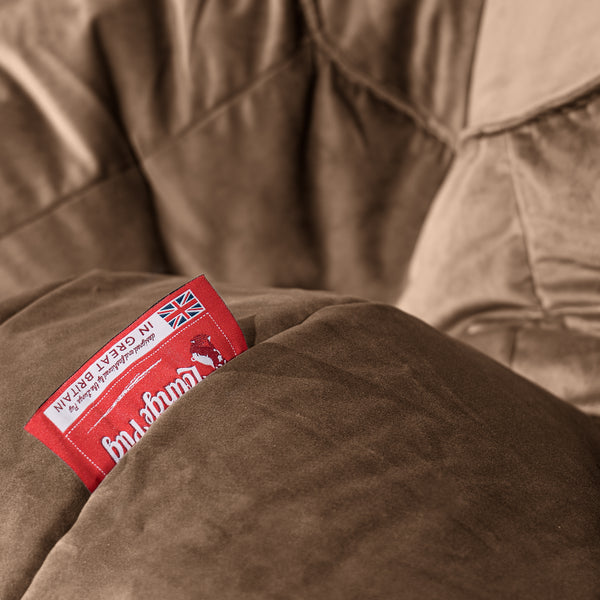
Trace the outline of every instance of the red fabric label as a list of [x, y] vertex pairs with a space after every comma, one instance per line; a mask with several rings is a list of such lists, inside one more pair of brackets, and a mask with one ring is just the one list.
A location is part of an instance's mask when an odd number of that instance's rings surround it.
[[61, 458], [75, 471], [89, 490], [93, 491], [130, 448], [137, 442], [160, 415], [185, 392], [198, 384], [216, 369], [248, 348], [237, 323], [219, 296], [202, 275], [174, 291], [155, 305], [109, 342], [91, 358], [42, 405], [24, 428], [36, 437]]

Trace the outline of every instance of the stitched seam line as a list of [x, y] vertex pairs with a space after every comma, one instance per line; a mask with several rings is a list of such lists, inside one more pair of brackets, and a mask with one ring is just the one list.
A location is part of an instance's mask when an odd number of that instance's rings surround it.
[[235, 348], [228, 336], [218, 323], [209, 312], [207, 312], [208, 316], [226, 340], [230, 347], [234, 355], [234, 357], [238, 355], [236, 352]]
[[376, 97], [396, 110], [409, 117], [416, 125], [443, 144], [453, 149], [456, 147], [456, 138], [447, 127], [430, 114], [424, 114], [408, 103], [402, 100], [394, 93], [380, 83], [373, 80], [349, 62], [342, 52], [327, 36], [320, 25], [316, 10], [309, 0], [300, 0], [310, 36], [319, 50], [349, 81], [366, 89]]
[[[98, 178], [88, 182], [82, 187], [55, 199], [51, 205], [46, 207], [7, 231], [0, 234], [0, 241], [43, 218], [51, 214], [66, 204], [80, 200], [90, 192], [133, 170], [138, 170], [141, 178], [148, 187], [152, 189], [151, 180], [146, 176], [144, 163], [153, 157], [168, 149], [194, 131], [206, 125], [240, 101], [257, 88], [266, 83], [290, 67], [310, 43], [311, 39], [305, 39], [292, 54], [280, 62], [254, 77], [250, 82], [189, 123], [182, 129], [165, 139], [153, 149], [144, 154], [139, 153], [137, 148], [133, 148], [133, 162], [126, 163], [109, 175], [102, 178]], [[127, 133], [126, 141], [130, 142], [129, 134]]]
[[85, 457], [89, 463], [95, 467], [102, 475], [106, 477], [107, 473], [98, 466], [87, 454], [76, 445], [67, 435], [66, 438], [75, 448], [75, 449]]
[[525, 210], [522, 191], [519, 186], [516, 173], [516, 160], [512, 146], [509, 139], [509, 135], [505, 135], [505, 147], [510, 175], [511, 182], [514, 195], [516, 211], [522, 233], [525, 257], [530, 274], [533, 294], [541, 311], [545, 316], [546, 312], [545, 307], [536, 278], [533, 266], [532, 251], [530, 240], [530, 233], [526, 224]]
[[463, 143], [471, 139], [500, 134], [513, 130], [529, 123], [537, 122], [558, 114], [584, 109], [600, 96], [600, 80], [595, 80], [592, 84], [588, 84], [552, 101], [548, 105], [528, 109], [524, 114], [511, 118], [463, 130], [459, 137], [459, 143]]
[[256, 89], [267, 83], [292, 66], [297, 59], [305, 52], [305, 48], [310, 44], [310, 40], [306, 39], [299, 44], [292, 54], [288, 56], [280, 62], [270, 67], [257, 75], [245, 85], [225, 98], [212, 108], [163, 141], [163, 142], [145, 154], [140, 154], [140, 161], [142, 163], [165, 150], [194, 131], [204, 126], [236, 104]]
[[136, 170], [140, 171], [140, 178], [147, 184], [146, 180], [141, 172], [140, 165], [136, 162], [124, 164], [105, 177], [96, 178], [91, 180], [78, 189], [59, 197], [54, 200], [52, 204], [42, 208], [33, 215], [24, 219], [13, 227], [5, 231], [0, 234], [0, 242], [30, 225], [54, 212], [64, 206], [82, 199], [86, 195], [117, 179], [126, 175], [130, 172]]

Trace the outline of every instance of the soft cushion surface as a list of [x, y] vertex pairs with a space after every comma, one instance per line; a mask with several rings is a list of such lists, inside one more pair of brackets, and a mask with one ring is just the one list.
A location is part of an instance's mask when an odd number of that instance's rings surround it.
[[260, 2], [234, 1], [56, 0], [51, 7], [43, 0], [1, 3], [0, 10], [0, 160], [0, 298], [95, 268], [193, 274], [204, 272], [216, 279], [249, 286], [268, 285], [326, 289], [394, 302], [426, 212], [451, 163], [455, 140], [466, 114], [466, 88], [474, 51], [481, 1], [379, 4], [278, 0]]
[[600, 514], [600, 434], [587, 417], [494, 362], [394, 308], [321, 293], [265, 290], [252, 292], [218, 286], [239, 321], [251, 348], [187, 393], [160, 418], [91, 496], [67, 466], [21, 428], [39, 403], [97, 348], [150, 304], [183, 282], [179, 278], [97, 273], [4, 305], [0, 352], [11, 355], [12, 370], [6, 374], [2, 403], [6, 426], [2, 430], [2, 501], [5, 513], [0, 530], [2, 549], [2, 597], [49, 598], [145, 597], [150, 598], [396, 598], [445, 598], [550, 597], [593, 598], [599, 586], [600, 548], [596, 528]]
[[[569, 16], [552, 4], [535, 34], [518, 43], [505, 41], [490, 51], [488, 28], [483, 27], [470, 105], [480, 112], [477, 124], [463, 134], [457, 157], [426, 219], [398, 306], [437, 327], [471, 343], [565, 399], [594, 414], [600, 414], [600, 372], [597, 359], [600, 349], [600, 187], [598, 183], [600, 138], [600, 98], [591, 71], [600, 75], [598, 60], [586, 54], [582, 70], [566, 68], [582, 48], [593, 47], [596, 37], [587, 35], [588, 43], [566, 49], [566, 39], [589, 32], [585, 24], [593, 23], [599, 12], [579, 11], [569, 5]], [[515, 75], [517, 79], [530, 75], [530, 85], [517, 88], [523, 90], [539, 89], [536, 82], [559, 82], [561, 88], [575, 90], [567, 99], [556, 91], [551, 102], [541, 95], [533, 113], [524, 97], [517, 101], [502, 78], [491, 79], [490, 72], [512, 73], [502, 61], [524, 54]], [[503, 29], [514, 23], [516, 33], [519, 14], [530, 16], [536, 3], [523, 3], [503, 12], [494, 1], [485, 10], [488, 19], [495, 10]], [[483, 122], [484, 106], [491, 105], [490, 86], [499, 94], [496, 106], [514, 110], [504, 121]], [[538, 72], [540, 40], [556, 46], [554, 53], [565, 51], [561, 61], [545, 60], [546, 77]], [[562, 35], [554, 38], [546, 20], [560, 19]], [[575, 85], [574, 78], [587, 73], [589, 86]], [[486, 115], [490, 119], [499, 119], [500, 115]]]

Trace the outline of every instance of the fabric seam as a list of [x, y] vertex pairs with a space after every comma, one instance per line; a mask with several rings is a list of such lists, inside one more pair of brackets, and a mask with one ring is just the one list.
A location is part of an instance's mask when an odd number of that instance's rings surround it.
[[452, 149], [456, 148], [456, 138], [447, 127], [430, 114], [425, 114], [409, 103], [401, 99], [379, 82], [373, 80], [351, 63], [337, 45], [332, 42], [323, 30], [320, 24], [315, 7], [310, 0], [299, 0], [306, 20], [309, 34], [318, 50], [351, 82], [358, 85], [367, 90], [380, 100], [411, 119], [416, 125], [441, 143]]
[[159, 144], [144, 154], [139, 153], [139, 162], [142, 163], [159, 154], [194, 131], [204, 126], [242, 100], [258, 88], [267, 83], [288, 69], [305, 51], [310, 44], [310, 40], [305, 38], [293, 52], [282, 60], [258, 74], [237, 90], [222, 100]]
[[125, 176], [132, 171], [137, 170], [141, 179], [145, 185], [149, 184], [138, 162], [131, 162], [122, 165], [108, 176], [92, 179], [80, 188], [73, 191], [62, 196], [58, 196], [49, 206], [42, 208], [33, 215], [24, 219], [15, 226], [0, 234], [0, 243], [12, 235], [24, 229], [45, 217], [50, 215], [64, 206], [83, 199], [86, 195], [119, 178]]
[[505, 133], [531, 123], [538, 122], [557, 115], [585, 109], [588, 105], [600, 96], [600, 78], [575, 90], [571, 90], [568, 94], [556, 98], [545, 105], [535, 107], [518, 116], [475, 127], [464, 129], [459, 136], [459, 144], [475, 139]]
[[533, 266], [532, 250], [530, 240], [530, 233], [527, 226], [522, 191], [517, 181], [516, 162], [513, 149], [508, 134], [505, 137], [505, 148], [509, 170], [510, 179], [514, 197], [517, 217], [519, 221], [523, 241], [525, 258], [530, 275], [533, 295], [543, 315], [546, 315], [545, 306], [540, 292], [539, 287]]
[[[260, 73], [248, 82], [241, 88], [192, 121], [143, 155], [136, 147], [132, 147], [132, 162], [126, 163], [109, 175], [91, 180], [81, 187], [55, 199], [52, 204], [40, 210], [31, 217], [25, 219], [10, 229], [0, 234], [0, 242], [19, 231], [53, 213], [64, 205], [81, 200], [90, 192], [133, 170], [137, 170], [141, 178], [148, 187], [152, 188], [151, 181], [145, 173], [144, 163], [148, 160], [164, 151], [194, 131], [206, 125], [221, 114], [236, 104], [257, 88], [269, 81], [291, 66], [310, 44], [311, 40], [307, 39], [303, 41], [293, 53], [277, 64]], [[129, 132], [123, 132], [124, 139], [130, 143]]]

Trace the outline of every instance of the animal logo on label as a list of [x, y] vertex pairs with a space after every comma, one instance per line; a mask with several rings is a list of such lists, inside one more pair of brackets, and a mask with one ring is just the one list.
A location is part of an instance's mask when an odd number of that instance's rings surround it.
[[224, 365], [226, 361], [218, 350], [211, 341], [210, 335], [206, 334], [198, 334], [190, 341], [190, 352], [192, 356], [192, 361], [211, 367], [215, 369]]

